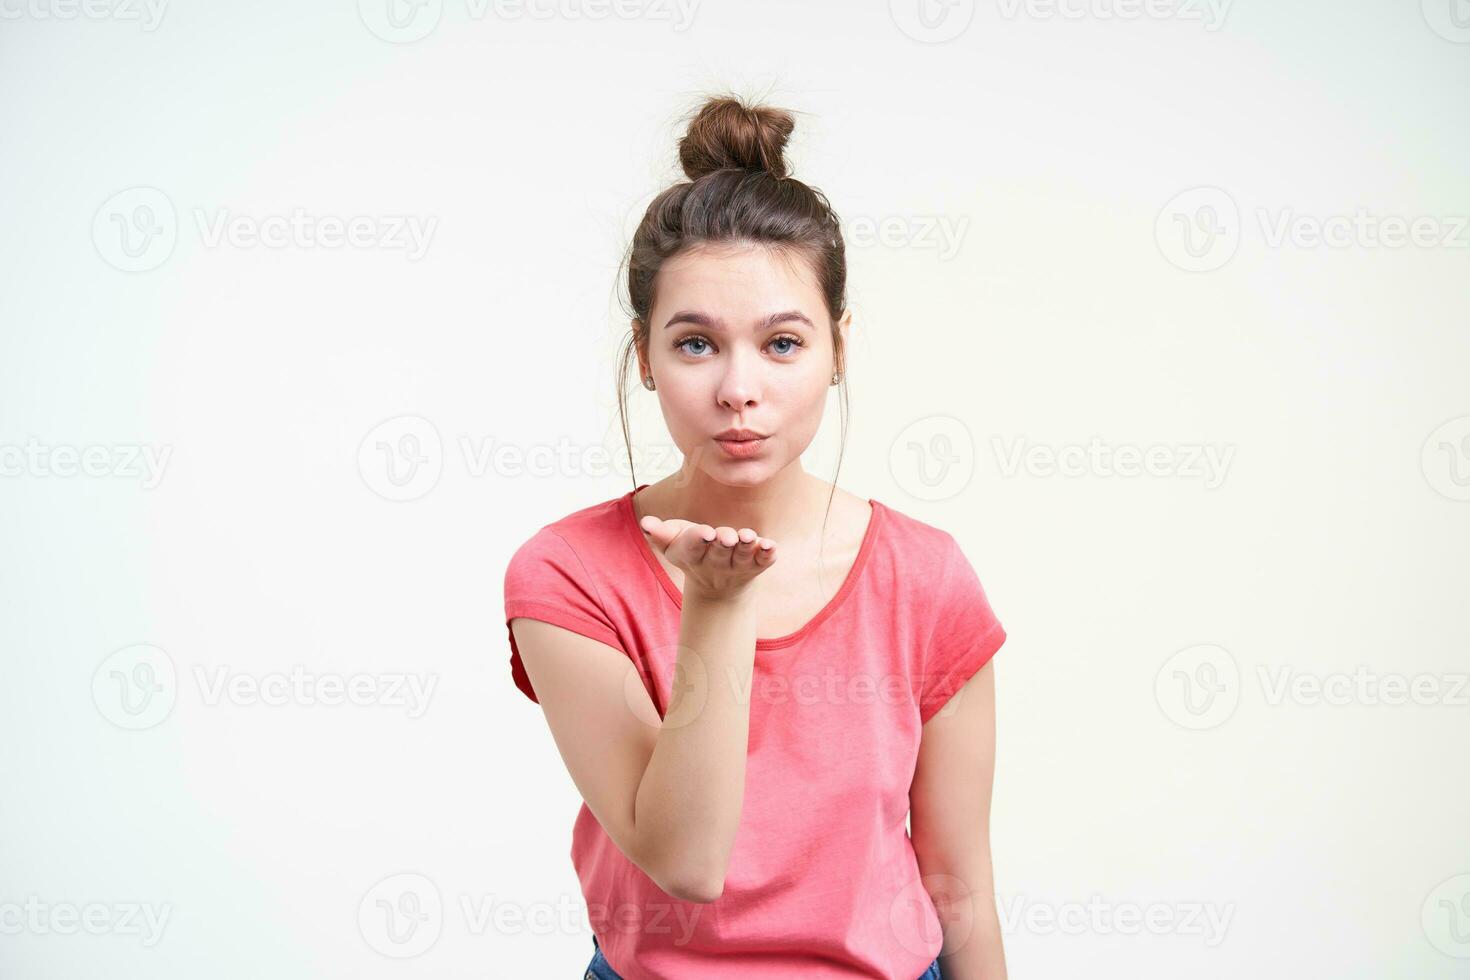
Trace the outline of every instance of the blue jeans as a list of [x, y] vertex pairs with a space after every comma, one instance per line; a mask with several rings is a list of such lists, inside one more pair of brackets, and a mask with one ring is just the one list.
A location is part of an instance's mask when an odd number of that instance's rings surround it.
[[[604, 958], [597, 940], [594, 935], [594, 955], [585, 973], [583, 980], [624, 980], [611, 967]], [[936, 959], [917, 980], [943, 980], [938, 959]]]

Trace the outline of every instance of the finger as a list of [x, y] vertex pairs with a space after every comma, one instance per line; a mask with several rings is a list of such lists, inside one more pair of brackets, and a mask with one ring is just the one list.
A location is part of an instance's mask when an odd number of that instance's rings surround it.
[[758, 546], [759, 536], [751, 528], [741, 528], [738, 532], [739, 543], [735, 550], [735, 560], [743, 562], [749, 561]]
[[645, 515], [640, 521], [640, 526], [649, 538], [656, 543], [661, 551], [665, 551], [678, 537], [683, 530], [690, 526], [690, 523], [681, 519], [672, 519], [664, 520], [651, 515]]
[[719, 526], [716, 530], [717, 539], [721, 547], [727, 550], [733, 549], [739, 542], [739, 537], [737, 532], [732, 528], [724, 526]]
[[689, 523], [679, 536], [680, 544], [686, 563], [698, 563], [703, 561], [715, 539], [715, 529], [709, 526]]
[[776, 543], [769, 539], [761, 538], [754, 554], [754, 562], [761, 568], [767, 567], [775, 561], [776, 555]]

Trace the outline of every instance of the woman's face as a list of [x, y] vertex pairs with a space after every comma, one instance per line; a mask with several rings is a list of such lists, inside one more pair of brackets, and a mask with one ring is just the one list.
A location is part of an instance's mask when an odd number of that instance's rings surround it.
[[[721, 246], [688, 250], [668, 260], [659, 272], [656, 301], [650, 315], [647, 351], [639, 351], [642, 372], [653, 377], [668, 430], [689, 464], [727, 485], [754, 485], [765, 481], [800, 456], [818, 431], [835, 365], [830, 320], [813, 272], [805, 260], [756, 245]], [[765, 438], [742, 444], [718, 438], [727, 429], [749, 429]], [[845, 342], [850, 315], [845, 314], [840, 325]]]

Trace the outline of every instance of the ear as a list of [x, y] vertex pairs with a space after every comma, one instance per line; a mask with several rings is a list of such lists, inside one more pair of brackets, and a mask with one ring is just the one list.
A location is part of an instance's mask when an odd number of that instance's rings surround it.
[[844, 312], [838, 323], [838, 328], [842, 339], [844, 351], [846, 351], [850, 342], [850, 333], [854, 314], [852, 308], [848, 307]]
[[[639, 344], [635, 340], [634, 349], [639, 363], [640, 375], [639, 373], [640, 380], [649, 373], [646, 358], [646, 352], [643, 346]], [[638, 337], [642, 331], [643, 325], [641, 320], [635, 318], [631, 320], [631, 326], [634, 338]]]

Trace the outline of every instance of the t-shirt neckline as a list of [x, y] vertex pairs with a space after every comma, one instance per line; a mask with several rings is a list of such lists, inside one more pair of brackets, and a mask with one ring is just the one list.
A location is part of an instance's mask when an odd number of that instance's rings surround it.
[[[836, 612], [855, 587], [870, 556], [882, 517], [883, 505], [873, 498], [868, 498], [871, 512], [857, 555], [846, 577], [833, 597], [805, 624], [793, 632], [778, 637], [756, 638], [756, 650], [780, 649], [800, 641]], [[641, 484], [621, 497], [619, 508], [623, 523], [631, 535], [634, 543], [655, 577], [678, 609], [682, 609], [682, 594], [645, 540], [633, 503], [633, 496], [649, 484]]]

